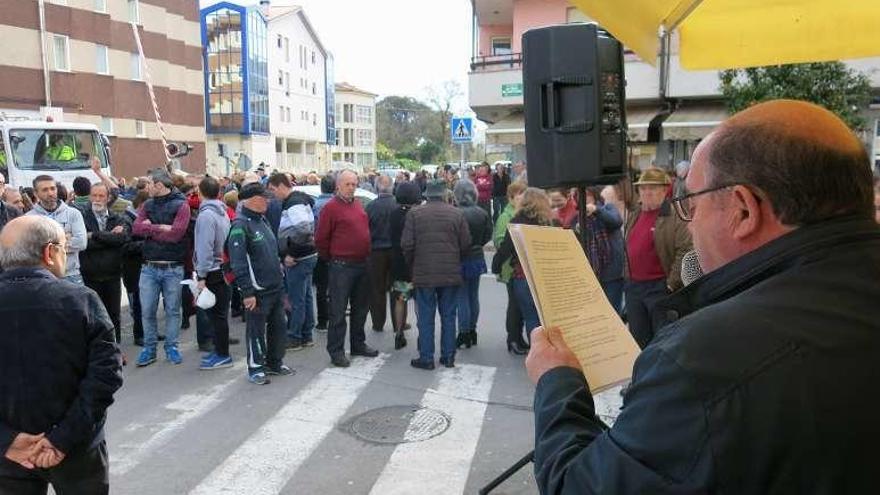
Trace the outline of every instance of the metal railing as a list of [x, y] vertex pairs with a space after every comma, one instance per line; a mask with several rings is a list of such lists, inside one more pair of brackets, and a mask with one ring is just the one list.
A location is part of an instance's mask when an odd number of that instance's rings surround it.
[[501, 70], [514, 69], [522, 69], [522, 53], [512, 53], [503, 55], [493, 55], [477, 56], [472, 58], [471, 67], [471, 71]]

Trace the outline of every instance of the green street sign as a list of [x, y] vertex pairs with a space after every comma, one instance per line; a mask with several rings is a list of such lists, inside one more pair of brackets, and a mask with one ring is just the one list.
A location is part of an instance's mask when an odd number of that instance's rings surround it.
[[510, 83], [508, 84], [502, 84], [501, 91], [503, 97], [515, 97], [523, 95], [523, 83]]

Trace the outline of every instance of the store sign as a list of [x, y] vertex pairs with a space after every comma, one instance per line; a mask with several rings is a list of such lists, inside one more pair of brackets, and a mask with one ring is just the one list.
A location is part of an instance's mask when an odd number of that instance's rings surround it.
[[523, 83], [510, 83], [508, 84], [502, 84], [501, 91], [503, 97], [517, 97], [523, 95]]

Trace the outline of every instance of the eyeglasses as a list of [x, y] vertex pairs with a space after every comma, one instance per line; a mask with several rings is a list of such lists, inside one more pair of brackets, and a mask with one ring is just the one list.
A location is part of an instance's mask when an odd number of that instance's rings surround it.
[[689, 222], [693, 220], [694, 205], [693, 198], [701, 195], [710, 193], [736, 186], [737, 185], [742, 185], [738, 183], [729, 183], [714, 187], [672, 198], [671, 201], [677, 214], [682, 221]]

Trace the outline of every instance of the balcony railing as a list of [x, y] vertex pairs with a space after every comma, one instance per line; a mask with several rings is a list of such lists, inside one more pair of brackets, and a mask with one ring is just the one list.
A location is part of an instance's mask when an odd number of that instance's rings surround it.
[[471, 70], [475, 72], [480, 71], [522, 69], [522, 53], [511, 53], [513, 54], [497, 55], [477, 56], [472, 58], [471, 66]]

